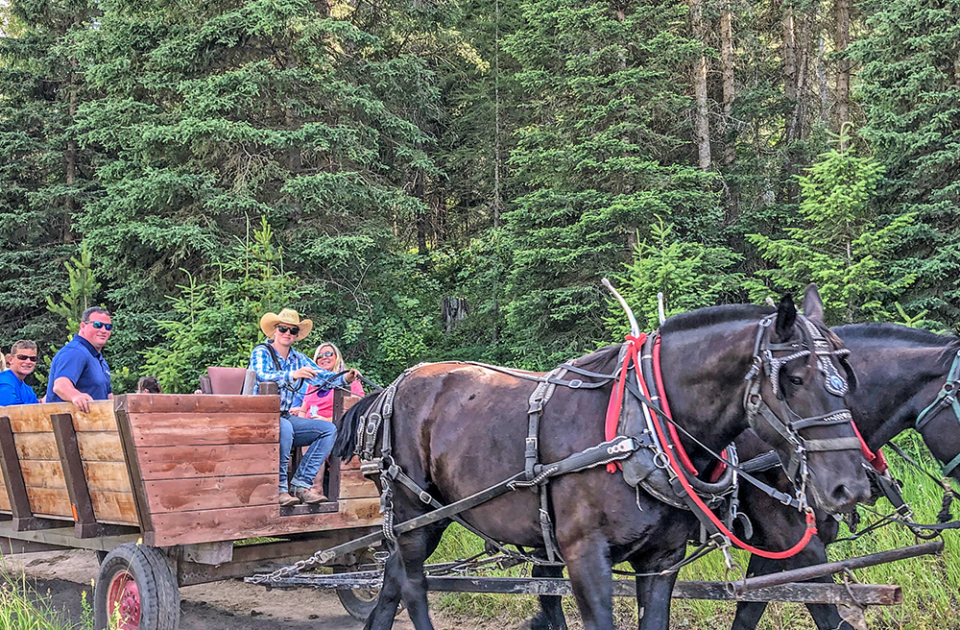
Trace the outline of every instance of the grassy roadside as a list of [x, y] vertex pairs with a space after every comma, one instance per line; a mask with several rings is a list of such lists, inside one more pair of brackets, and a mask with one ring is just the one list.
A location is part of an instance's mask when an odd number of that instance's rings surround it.
[[[905, 604], [895, 607], [870, 607], [866, 613], [866, 622], [870, 629], [925, 630], [960, 630], [960, 561], [960, 539], [956, 531], [945, 533], [945, 550], [943, 556], [918, 558], [856, 571], [856, 577], [861, 583], [898, 584], [903, 588]], [[445, 593], [434, 597], [435, 605], [449, 614], [504, 620], [506, 625], [516, 625], [516, 621], [532, 615], [539, 609], [533, 596], [462, 594]], [[889, 459], [894, 476], [902, 481], [904, 498], [912, 505], [918, 522], [933, 523], [940, 508], [942, 491], [930, 480], [894, 455]], [[671, 627], [704, 630], [726, 630], [730, 628], [736, 605], [727, 602], [674, 601]], [[916, 544], [914, 537], [904, 528], [889, 525], [857, 541], [838, 543], [829, 547], [829, 557], [833, 560]], [[812, 630], [816, 628], [806, 609], [800, 604], [771, 603], [759, 625], [760, 630]], [[455, 525], [447, 531], [431, 562], [468, 557], [482, 550], [482, 541]], [[680, 571], [680, 580], [720, 580], [723, 576], [723, 558], [715, 552]], [[900, 446], [925, 463], [930, 471], [938, 470], [917, 435], [912, 432], [896, 440]], [[618, 628], [636, 628], [636, 607], [633, 601], [622, 598], [614, 602]], [[572, 598], [564, 598], [564, 609], [572, 629], [580, 627], [578, 615]], [[530, 571], [516, 568], [499, 575], [528, 575]], [[740, 566], [747, 567], [747, 553], [735, 552]], [[883, 514], [891, 510], [885, 499], [876, 506]], [[863, 525], [872, 521], [870, 515], [863, 514]], [[954, 515], [960, 518], [960, 505], [954, 505]], [[848, 533], [842, 525], [841, 538]]]
[[93, 630], [94, 622], [92, 606], [86, 597], [86, 592], [82, 593], [81, 606], [81, 618], [78, 623], [65, 619], [62, 612], [51, 607], [41, 593], [37, 593], [23, 576], [14, 579], [5, 570], [0, 575], [0, 630]]

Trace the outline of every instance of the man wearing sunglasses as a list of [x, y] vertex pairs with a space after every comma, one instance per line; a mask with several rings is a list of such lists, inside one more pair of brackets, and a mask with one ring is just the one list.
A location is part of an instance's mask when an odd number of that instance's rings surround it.
[[[279, 502], [283, 507], [300, 503], [313, 504], [325, 501], [326, 497], [312, 489], [320, 468], [331, 452], [336, 436], [336, 427], [330, 422], [296, 416], [290, 413], [296, 399], [304, 394], [308, 385], [327, 389], [344, 386], [356, 379], [359, 373], [352, 369], [341, 375], [319, 368], [315, 363], [292, 347], [294, 343], [308, 336], [312, 328], [312, 320], [302, 319], [294, 309], [282, 309], [279, 314], [267, 313], [260, 320], [261, 329], [268, 340], [254, 348], [249, 365], [256, 373], [258, 382], [274, 382], [278, 384], [281, 401], [280, 425]], [[304, 446], [309, 446], [292, 480], [288, 481], [288, 468], [291, 449]]]
[[24, 382], [26, 377], [35, 371], [37, 360], [37, 345], [31, 340], [19, 340], [13, 344], [9, 355], [10, 369], [0, 373], [0, 406], [24, 404], [37, 404], [38, 400], [33, 389]]
[[113, 327], [109, 311], [100, 307], [90, 307], [83, 312], [78, 334], [55, 355], [51, 365], [46, 402], [70, 402], [83, 412], [89, 412], [91, 401], [113, 399], [110, 368], [100, 352], [111, 336]]

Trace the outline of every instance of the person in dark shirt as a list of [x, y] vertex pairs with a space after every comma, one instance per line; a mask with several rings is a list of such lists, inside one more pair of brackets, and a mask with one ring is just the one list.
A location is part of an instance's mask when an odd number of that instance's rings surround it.
[[100, 353], [111, 336], [113, 326], [109, 311], [100, 307], [90, 307], [83, 312], [79, 332], [73, 339], [57, 352], [52, 361], [47, 390], [46, 402], [70, 402], [83, 412], [89, 412], [89, 403], [96, 400], [105, 400], [113, 398], [109, 365]]
[[38, 403], [38, 399], [33, 389], [24, 382], [26, 377], [35, 371], [37, 360], [37, 346], [35, 342], [28, 340], [19, 340], [13, 344], [9, 355], [10, 369], [0, 372], [0, 406]]

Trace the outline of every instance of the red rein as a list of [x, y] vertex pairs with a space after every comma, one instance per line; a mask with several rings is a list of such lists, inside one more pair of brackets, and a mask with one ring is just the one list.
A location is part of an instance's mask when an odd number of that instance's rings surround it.
[[[668, 424], [671, 440], [667, 440], [660, 419], [654, 415], [654, 427], [672, 468], [678, 472], [678, 478], [686, 493], [722, 534], [727, 537], [737, 546], [761, 557], [771, 559], [783, 559], [791, 557], [800, 552], [817, 532], [814, 513], [810, 511], [806, 513], [806, 529], [802, 538], [793, 546], [785, 551], [773, 552], [762, 550], [750, 545], [736, 537], [700, 498], [680, 471], [681, 466], [695, 476], [697, 472], [684, 448], [679, 440], [676, 428], [672, 423]], [[637, 337], [626, 336], [627, 350], [619, 378], [615, 385], [608, 407], [605, 425], [605, 436], [608, 441], [615, 438], [630, 364], [632, 359], [635, 366], [639, 365], [638, 350], [646, 340], [646, 334], [642, 334]], [[665, 395], [660, 368], [659, 354], [659, 337], [654, 346], [653, 364], [656, 384], [660, 392], [660, 399], [663, 411], [668, 418], [672, 417]], [[612, 473], [616, 472], [620, 467], [619, 463], [607, 464], [607, 470]], [[650, 397], [643, 379], [639, 380], [645, 396]]]

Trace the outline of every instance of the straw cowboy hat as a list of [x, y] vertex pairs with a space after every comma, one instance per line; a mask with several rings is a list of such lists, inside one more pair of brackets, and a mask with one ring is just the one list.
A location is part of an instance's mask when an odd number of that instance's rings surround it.
[[299, 333], [296, 337], [295, 341], [301, 340], [308, 336], [312, 329], [312, 321], [308, 319], [301, 319], [297, 311], [289, 308], [284, 308], [279, 314], [271, 313], [267, 313], [263, 315], [260, 321], [260, 328], [267, 338], [273, 338], [275, 333], [275, 329], [277, 325], [282, 324], [299, 328]]

